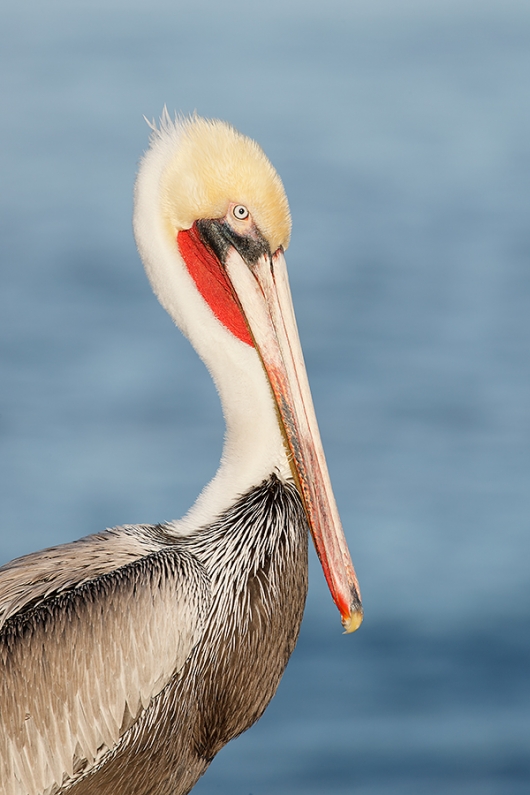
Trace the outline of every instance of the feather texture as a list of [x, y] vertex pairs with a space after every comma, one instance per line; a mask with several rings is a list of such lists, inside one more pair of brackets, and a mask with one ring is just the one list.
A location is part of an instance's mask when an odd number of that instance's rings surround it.
[[54, 580], [49, 566], [61, 549], [30, 558], [31, 568], [41, 574], [32, 603], [6, 620], [0, 635], [0, 705], [0, 776], [4, 795], [36, 795], [62, 786], [98, 763], [178, 671], [201, 636], [210, 601], [210, 586], [203, 567], [190, 553], [172, 545], [128, 563], [112, 571], [90, 576], [91, 553], [104, 542], [105, 534], [67, 546], [66, 560], [77, 547], [79, 568], [85, 577], [73, 587], [65, 588], [60, 575], [55, 578], [56, 592], [42, 599], [42, 582]]
[[[76, 576], [83, 572], [83, 578], [67, 587], [64, 573], [53, 578], [61, 547], [21, 559], [0, 570], [0, 578], [23, 572], [25, 559], [37, 585], [33, 600], [30, 593], [23, 609], [7, 618], [0, 633], [0, 777], [3, 795], [178, 795], [188, 792], [222, 746], [258, 719], [273, 696], [297, 638], [307, 591], [307, 525], [299, 494], [292, 483], [284, 483], [275, 475], [251, 490], [209, 526], [184, 537], [175, 537], [172, 525], [119, 528], [65, 546], [65, 560], [76, 561]], [[105, 543], [121, 549], [122, 559], [134, 558], [115, 570], [88, 576], [105, 567]], [[42, 598], [43, 582], [56, 590]], [[155, 550], [135, 558], [140, 549]], [[4, 583], [3, 596], [13, 605]]]

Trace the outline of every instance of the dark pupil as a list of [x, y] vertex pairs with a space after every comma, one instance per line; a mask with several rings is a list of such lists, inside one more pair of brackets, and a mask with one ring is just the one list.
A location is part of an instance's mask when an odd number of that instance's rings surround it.
[[240, 216], [244, 214], [244, 208], [240, 207], [238, 210], [238, 212]]

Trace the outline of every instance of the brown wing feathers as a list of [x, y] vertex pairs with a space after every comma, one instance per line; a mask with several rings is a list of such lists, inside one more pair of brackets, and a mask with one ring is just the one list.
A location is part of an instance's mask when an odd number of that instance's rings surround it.
[[189, 552], [170, 546], [47, 599], [29, 609], [8, 618], [0, 634], [0, 705], [0, 777], [4, 795], [36, 795], [63, 783], [97, 763], [183, 664], [200, 637], [209, 606], [209, 583], [203, 567]]

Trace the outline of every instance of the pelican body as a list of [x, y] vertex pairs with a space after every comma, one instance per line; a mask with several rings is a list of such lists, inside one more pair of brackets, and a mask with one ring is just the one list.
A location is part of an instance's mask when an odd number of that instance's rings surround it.
[[150, 147], [141, 164], [135, 190], [134, 230], [139, 251], [156, 295], [209, 368], [220, 395], [227, 427], [220, 469], [184, 519], [155, 526], [126, 525], [18, 559], [0, 568], [0, 792], [4, 795], [170, 795], [187, 794], [221, 747], [257, 721], [273, 696], [298, 636], [307, 590], [307, 538], [310, 531], [346, 632], [354, 631], [362, 621], [360, 594], [333, 496], [312, 403], [289, 291], [284, 255], [290, 236], [290, 214], [282, 183], [259, 146], [224, 123], [194, 118], [172, 122], [166, 114], [153, 130]]

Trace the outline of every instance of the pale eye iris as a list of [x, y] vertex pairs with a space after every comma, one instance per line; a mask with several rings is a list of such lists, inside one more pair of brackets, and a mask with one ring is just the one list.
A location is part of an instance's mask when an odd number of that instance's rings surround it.
[[233, 210], [233, 214], [236, 219], [241, 220], [245, 220], [249, 215], [249, 211], [245, 206], [241, 205], [236, 205]]

